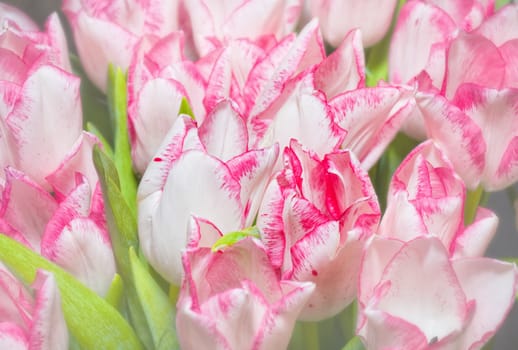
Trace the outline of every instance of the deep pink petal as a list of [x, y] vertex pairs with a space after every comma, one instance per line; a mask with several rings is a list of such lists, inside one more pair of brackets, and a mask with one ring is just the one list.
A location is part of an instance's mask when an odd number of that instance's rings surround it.
[[245, 228], [251, 225], [255, 220], [261, 203], [263, 198], [266, 187], [272, 176], [274, 166], [277, 162], [279, 150], [277, 145], [266, 149], [255, 150], [249, 151], [237, 157], [230, 160], [227, 165], [234, 178], [238, 180], [241, 188], [240, 193], [241, 202], [244, 209], [245, 221]]

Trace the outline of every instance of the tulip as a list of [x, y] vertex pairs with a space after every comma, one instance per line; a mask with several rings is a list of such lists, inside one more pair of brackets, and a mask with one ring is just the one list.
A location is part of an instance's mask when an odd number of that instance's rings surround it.
[[206, 114], [203, 102], [206, 87], [206, 83], [194, 63], [186, 60], [183, 54], [183, 45], [184, 39], [182, 33], [175, 32], [157, 41], [151, 38], [141, 41], [136, 47], [128, 72], [128, 124], [134, 167], [137, 173], [142, 174], [158, 149], [163, 139], [178, 116], [184, 97], [192, 109], [197, 121], [202, 122]]
[[70, 23], [79, 55], [84, 68], [89, 77], [96, 86], [103, 91], [106, 91], [108, 66], [110, 63], [124, 70], [128, 68], [136, 45], [143, 36], [149, 35], [157, 37], [163, 37], [173, 31], [178, 29], [179, 22], [178, 13], [178, 0], [169, 0], [148, 2], [134, 1], [112, 1], [96, 2], [81, 0], [65, 0], [63, 4], [63, 10]]
[[7, 178], [1, 197], [1, 209], [0, 226], [2, 232], [24, 244], [31, 249], [60, 266], [96, 292], [102, 296], [107, 292], [115, 273], [115, 264], [104, 216], [104, 207], [99, 185], [95, 190], [94, 195], [85, 177], [79, 174], [76, 177], [76, 187], [59, 202], [45, 190], [23, 173], [9, 167], [6, 170]]
[[39, 270], [30, 290], [23, 285], [4, 265], [0, 264], [0, 300], [2, 300], [2, 313], [0, 317], [0, 348], [18, 349], [51, 350], [68, 349], [68, 332], [62, 312], [59, 292], [53, 275], [45, 271]]
[[165, 279], [174, 284], [179, 284], [182, 271], [181, 260], [181, 251], [187, 244], [187, 226], [190, 216], [194, 215], [211, 221], [224, 232], [236, 231], [249, 226], [253, 223], [264, 190], [278, 156], [278, 147], [252, 150], [248, 149], [246, 126], [242, 118], [235, 110], [230, 103], [222, 102], [199, 128], [193, 120], [186, 116], [179, 116], [145, 172], [138, 189], [139, 229], [140, 242], [143, 252], [150, 263]]
[[384, 37], [389, 28], [396, 5], [398, 1], [390, 0], [381, 2], [375, 1], [364, 1], [360, 2], [352, 1], [330, 0], [332, 1], [317, 0], [319, 1], [308, 1], [309, 11], [311, 15], [318, 18], [321, 25], [324, 38], [333, 46], [338, 46], [347, 33], [351, 30], [357, 28], [361, 30], [364, 46], [368, 47], [373, 45]]
[[[437, 237], [418, 237], [406, 243], [397, 240], [383, 239], [374, 239], [369, 245], [363, 258], [359, 282], [358, 298], [360, 311], [357, 331], [368, 349], [479, 349], [494, 335], [514, 303], [516, 290], [517, 274], [516, 265], [487, 258], [471, 258], [451, 259], [442, 242]], [[487, 295], [498, 296], [492, 299]]]
[[183, 2], [189, 19], [193, 38], [196, 47], [201, 57], [216, 47], [225, 45], [228, 40], [242, 38], [247, 38], [255, 41], [265, 36], [273, 35], [278, 39], [292, 31], [297, 23], [302, 6], [302, 0], [267, 0], [235, 1], [231, 2], [196, 0]]
[[7, 27], [14, 26], [17, 30], [26, 31], [38, 31], [38, 25], [28, 16], [17, 8], [1, 2], [0, 7], [0, 22], [4, 28]]
[[310, 281], [316, 284], [315, 290], [301, 314], [300, 318], [306, 320], [319, 320], [335, 315], [346, 307], [356, 296], [356, 284], [363, 247], [367, 239], [376, 231], [380, 214], [376, 196], [367, 174], [350, 151], [339, 151], [328, 154], [321, 160], [313, 153], [302, 148], [297, 142], [293, 141], [290, 148], [286, 148], [284, 154], [284, 168], [276, 175], [267, 188], [257, 219], [257, 225], [273, 265], [281, 269], [282, 278], [297, 281]]
[[298, 282], [279, 279], [277, 272], [270, 262], [264, 248], [260, 242], [249, 237], [214, 253], [210, 247], [221, 234], [215, 226], [209, 222], [191, 219], [193, 232], [190, 247], [182, 256], [182, 260], [185, 273], [177, 306], [177, 316], [176, 323], [181, 349], [283, 349], [287, 347], [298, 315], [313, 290], [313, 284], [308, 282]]
[[[477, 28], [493, 13], [494, 1], [483, 2], [472, 0], [460, 2], [456, 1], [409, 1], [401, 9], [391, 42], [389, 60], [389, 81], [398, 84], [408, 84], [416, 86], [421, 91], [439, 93], [443, 89], [447, 79], [451, 80], [451, 72], [455, 75], [457, 70], [465, 71], [469, 64], [451, 67], [447, 57], [451, 56], [450, 49], [453, 40], [464, 32], [470, 32]], [[414, 110], [412, 114], [404, 124], [403, 130], [410, 135], [418, 139], [426, 139], [426, 130], [419, 110]], [[458, 57], [471, 57], [462, 50]], [[494, 62], [490, 63], [489, 67], [495, 66]]]
[[414, 149], [402, 162], [394, 174], [390, 186], [387, 202], [387, 207], [378, 232], [381, 236], [395, 238], [404, 241], [408, 241], [420, 236], [437, 236], [451, 255], [456, 257], [467, 256], [482, 256], [494, 235], [498, 224], [498, 218], [492, 211], [482, 208], [478, 209], [474, 222], [465, 228], [464, 221], [465, 187], [461, 179], [454, 173], [451, 163], [440, 150], [431, 141], [427, 141]]

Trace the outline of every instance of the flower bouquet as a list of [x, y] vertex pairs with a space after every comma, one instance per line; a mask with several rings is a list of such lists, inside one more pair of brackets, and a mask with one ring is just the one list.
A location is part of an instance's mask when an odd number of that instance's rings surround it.
[[64, 0], [41, 27], [19, 8], [0, 3], [0, 349], [347, 349], [492, 349], [492, 339], [516, 301], [518, 271], [513, 258], [497, 260], [483, 256], [497, 231], [498, 215], [483, 206], [490, 193], [509, 188], [518, 180], [518, 3], [492, 0], [387, 0], [383, 1], [315, 0], [130, 0], [122, 1]]

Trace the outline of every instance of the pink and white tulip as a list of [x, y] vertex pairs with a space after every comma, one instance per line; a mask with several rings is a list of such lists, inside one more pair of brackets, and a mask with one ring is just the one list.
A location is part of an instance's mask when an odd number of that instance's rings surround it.
[[180, 116], [172, 127], [142, 178], [138, 192], [139, 224], [139, 234], [141, 247], [151, 265], [169, 282], [179, 284], [182, 271], [180, 254], [187, 242], [187, 225], [191, 215], [203, 218], [212, 222], [223, 232], [236, 231], [252, 225], [266, 185], [269, 179], [278, 155], [278, 147], [263, 149], [248, 149], [247, 132], [243, 119], [228, 102], [222, 102], [207, 118], [199, 128], [193, 120], [186, 116]]
[[189, 103], [198, 122], [202, 122], [206, 114], [203, 102], [206, 87], [206, 83], [194, 63], [186, 59], [183, 54], [184, 38], [182, 32], [175, 32], [159, 40], [150, 38], [143, 40], [136, 46], [128, 74], [128, 122], [134, 167], [137, 172], [142, 174], [158, 149], [163, 139], [178, 116], [183, 97]]
[[7, 176], [5, 185], [1, 194], [0, 225], [2, 232], [24, 244], [31, 249], [60, 266], [97, 293], [103, 295], [107, 292], [115, 273], [115, 263], [104, 216], [104, 205], [99, 185], [95, 190], [93, 194], [87, 179], [78, 174], [76, 178], [76, 187], [59, 202], [45, 190], [23, 173], [8, 167], [6, 171]]
[[52, 274], [45, 271], [39, 270], [30, 289], [25, 287], [4, 265], [0, 264], [0, 348], [8, 349], [53, 350], [68, 349], [68, 332], [61, 308], [61, 301], [57, 285]]
[[492, 211], [480, 207], [473, 223], [466, 227], [464, 223], [464, 208], [466, 193], [462, 180], [454, 173], [451, 163], [437, 147], [431, 141], [427, 141], [414, 149], [402, 162], [394, 174], [390, 186], [387, 202], [387, 207], [377, 233], [385, 237], [396, 238], [405, 242], [421, 236], [433, 236], [438, 237], [451, 256], [459, 257], [468, 256], [482, 256], [497, 230], [498, 218]]
[[228, 2], [224, 1], [193, 0], [184, 2], [185, 9], [190, 22], [194, 44], [201, 57], [219, 46], [224, 46], [229, 40], [242, 38], [246, 38], [253, 41], [260, 40], [264, 37], [274, 36], [278, 39], [291, 32], [297, 23], [302, 7], [302, 0], [256, 0], [246, 1], [240, 0]]
[[487, 258], [472, 258], [450, 259], [449, 254], [441, 241], [435, 237], [419, 237], [406, 243], [396, 240], [377, 238], [370, 243], [363, 258], [359, 282], [358, 300], [360, 309], [357, 331], [368, 349], [480, 349], [495, 333], [502, 323], [514, 302], [516, 292], [517, 274], [516, 265]]
[[276, 269], [272, 265], [261, 242], [251, 238], [247, 238], [216, 252], [211, 251], [210, 247], [221, 234], [216, 227], [209, 222], [192, 219], [194, 236], [191, 236], [190, 248], [181, 256], [185, 273], [177, 306], [177, 316], [176, 323], [181, 349], [283, 349], [287, 347], [296, 321], [300, 311], [306, 303], [314, 288], [313, 283], [280, 280]]
[[136, 45], [142, 37], [148, 35], [161, 38], [178, 29], [179, 25], [179, 2], [175, 0], [165, 0], [146, 2], [133, 0], [129, 1], [100, 1], [78, 0], [64, 0], [63, 5], [63, 10], [70, 22], [75, 41], [81, 61], [86, 72], [95, 85], [102, 90], [106, 92], [108, 67], [111, 63], [126, 70], [129, 66]]
[[323, 0], [310, 0], [306, 2], [311, 15], [318, 18], [321, 26], [324, 38], [333, 46], [338, 46], [342, 40], [350, 30], [357, 29], [361, 30], [364, 46], [369, 47], [381, 40], [388, 30], [397, 4], [396, 0], [381, 1], [383, 2], [369, 0], [360, 2], [352, 0], [347, 1], [339, 0], [333, 0], [329, 1]]
[[317, 287], [301, 314], [301, 320], [319, 320], [335, 315], [346, 307], [356, 296], [356, 284], [363, 247], [367, 239], [376, 231], [380, 215], [380, 211], [375, 193], [366, 171], [361, 168], [359, 163], [350, 151], [339, 151], [327, 154], [323, 159], [319, 159], [315, 154], [302, 148], [299, 144], [293, 141], [290, 148], [286, 148], [284, 154], [284, 167], [274, 178], [267, 188], [257, 219], [257, 225], [273, 265], [281, 270], [282, 278], [300, 281], [312, 281]]

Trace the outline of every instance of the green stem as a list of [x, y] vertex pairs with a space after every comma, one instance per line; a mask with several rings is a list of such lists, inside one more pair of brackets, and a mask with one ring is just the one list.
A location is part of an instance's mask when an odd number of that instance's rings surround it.
[[305, 349], [310, 350], [319, 350], [320, 346], [319, 347], [319, 342], [318, 323], [314, 322], [301, 322], [302, 336], [304, 340], [304, 345]]
[[465, 207], [464, 214], [464, 221], [465, 225], [471, 224], [474, 220], [476, 216], [477, 210], [480, 205], [486, 202], [488, 196], [484, 190], [480, 185], [478, 188], [472, 191], [468, 191], [466, 195]]

